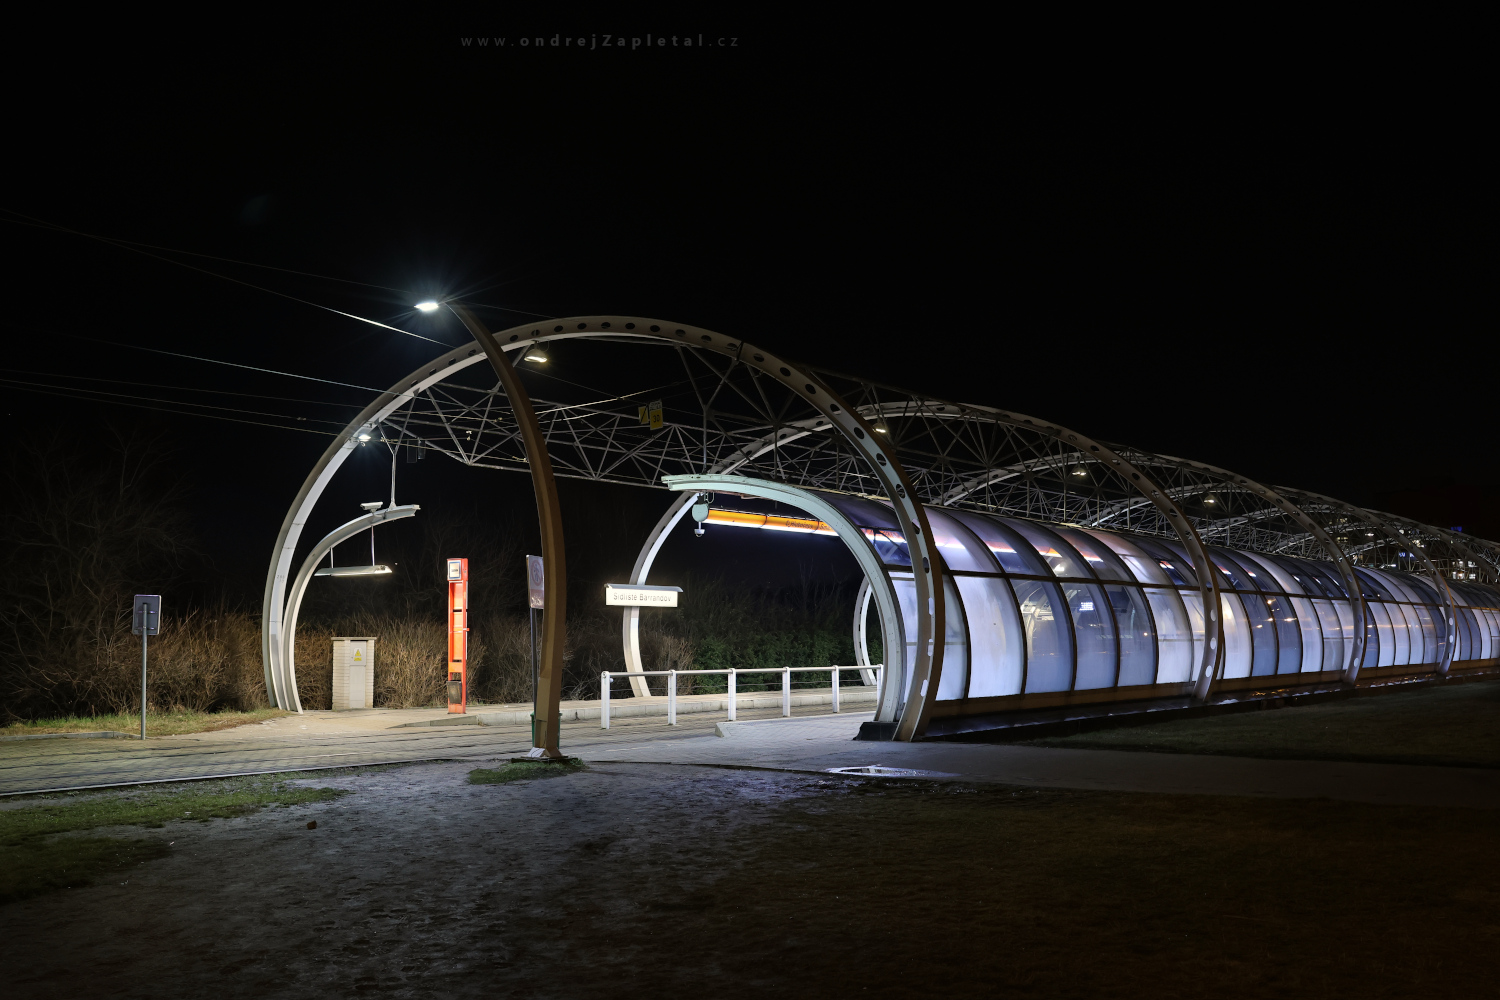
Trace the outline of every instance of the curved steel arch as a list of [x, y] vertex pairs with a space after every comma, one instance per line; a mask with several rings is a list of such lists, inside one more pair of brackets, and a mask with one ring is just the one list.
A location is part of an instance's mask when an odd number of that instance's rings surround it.
[[[864, 458], [890, 501], [912, 552], [917, 602], [917, 652], [911, 691], [896, 737], [910, 740], [925, 722], [928, 684], [936, 694], [944, 645], [933, 640], [943, 633], [944, 611], [941, 563], [929, 541], [931, 533], [926, 513], [895, 453], [819, 376], [752, 345], [704, 329], [643, 318], [591, 316], [552, 321], [548, 331], [540, 324], [526, 324], [493, 334], [502, 351], [522, 350], [551, 340], [596, 337], [691, 345], [695, 350], [713, 352], [756, 371], [785, 387], [793, 396], [816, 409], [858, 455]], [[485, 358], [478, 346], [463, 345], [442, 355], [383, 393], [345, 428], [314, 465], [283, 522], [274, 551], [264, 594], [262, 641], [268, 695], [277, 699], [277, 682], [288, 682], [279, 649], [283, 646], [284, 595], [289, 567], [306, 520], [331, 478], [357, 445], [361, 430], [373, 429], [416, 393], [439, 382], [448, 372]]]

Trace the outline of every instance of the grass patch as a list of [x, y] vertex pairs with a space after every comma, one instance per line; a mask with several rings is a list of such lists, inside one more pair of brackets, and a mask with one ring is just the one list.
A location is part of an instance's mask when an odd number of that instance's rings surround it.
[[332, 800], [348, 793], [342, 789], [294, 787], [287, 783], [288, 774], [144, 786], [133, 790], [40, 796], [0, 810], [0, 905], [62, 889], [92, 884], [107, 874], [131, 868], [167, 854], [167, 846], [158, 841], [114, 838], [54, 836], [108, 827], [135, 826], [158, 828], [173, 820], [197, 821], [242, 816], [270, 806], [287, 806]]
[[471, 784], [501, 784], [519, 780], [545, 779], [574, 773], [587, 769], [583, 763], [574, 758], [570, 758], [560, 763], [524, 762], [510, 762], [496, 769], [474, 769], [469, 772], [467, 781]]
[[1389, 692], [1306, 706], [1129, 727], [1028, 741], [1031, 746], [1223, 755], [1283, 759], [1309, 759], [1500, 768], [1500, 682], [1482, 681]]
[[[281, 709], [266, 708], [247, 711], [204, 712], [184, 711], [147, 714], [147, 736], [168, 736], [207, 732], [261, 722], [291, 714]], [[18, 736], [110, 731], [139, 735], [140, 716], [132, 714], [118, 715], [82, 716], [22, 721], [0, 727], [0, 736]]]
[[[708, 954], [727, 983], [749, 984], [766, 975], [764, 956], [795, 948], [798, 972], [786, 986], [805, 997], [908, 997], [917, 971], [951, 997], [1217, 998], [1491, 996], [1500, 977], [1500, 856], [1494, 851], [1494, 811], [1471, 809], [1422, 809], [1324, 801], [1052, 791], [872, 781], [779, 805], [743, 842], [682, 841], [680, 861], [629, 885], [652, 912], [652, 934], [662, 940], [734, 941]], [[728, 876], [718, 881], [693, 879], [708, 850]], [[603, 921], [575, 929], [582, 942], [609, 930]], [[765, 995], [749, 987], [720, 995]]]

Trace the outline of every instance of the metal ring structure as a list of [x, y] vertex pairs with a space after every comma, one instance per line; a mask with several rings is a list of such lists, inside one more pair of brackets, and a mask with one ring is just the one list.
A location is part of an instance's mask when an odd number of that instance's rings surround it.
[[[910, 739], [923, 733], [931, 703], [923, 691], [941, 679], [945, 611], [942, 561], [936, 553], [923, 503], [1068, 524], [1074, 509], [1113, 510], [1125, 529], [1178, 538], [1198, 577], [1207, 628], [1206, 643], [1192, 675], [1194, 695], [1207, 698], [1224, 655], [1224, 626], [1216, 573], [1199, 529], [1216, 525], [1182, 506], [1196, 488], [1159, 480], [1157, 472], [1210, 477], [1260, 499], [1266, 511], [1244, 519], [1243, 531], [1256, 532], [1256, 517], [1294, 521], [1310, 545], [1330, 554], [1339, 548], [1304, 503], [1288, 499], [1309, 494], [1267, 487], [1214, 467], [1106, 445], [1058, 425], [986, 406], [961, 405], [782, 360], [748, 343], [699, 328], [634, 317], [582, 316], [512, 327], [493, 335], [503, 351], [511, 354], [543, 343], [574, 340], [675, 346], [683, 360], [716, 358], [725, 383], [734, 371], [750, 372], [750, 392], [764, 392], [773, 382], [787, 403], [763, 399], [761, 433], [737, 436], [717, 424], [713, 398], [701, 399], [703, 463], [679, 455], [685, 444], [699, 447], [698, 424], [671, 423], [649, 443], [620, 445], [609, 461], [561, 468], [559, 475], [660, 488], [664, 472], [689, 466], [695, 474], [754, 473], [750, 478], [860, 494], [889, 502], [911, 549], [918, 593], [917, 661], [909, 696], [900, 707], [897, 739]], [[313, 506], [364, 432], [374, 436], [382, 426], [416, 448], [445, 453], [469, 465], [525, 471], [525, 463], [499, 445], [477, 445], [485, 433], [515, 441], [509, 429], [485, 430], [497, 396], [444, 380], [486, 357], [472, 342], [441, 355], [382, 394], [336, 437], [301, 487], [277, 537], [263, 603], [263, 645], [268, 693], [281, 704], [290, 704], [285, 657], [285, 591], [294, 552]], [[1500, 581], [1500, 548], [1479, 538], [1450, 539], [1441, 529], [1421, 528]], [[643, 581], [660, 541], [681, 516], [692, 496], [684, 490], [657, 524], [631, 575]], [[595, 404], [561, 404], [553, 409], [579, 413], [571, 428], [592, 426], [611, 440], [623, 417]], [[1085, 477], [1094, 494], [1056, 483], [1071, 462], [1100, 470]], [[425, 428], [440, 428], [430, 437], [415, 416], [419, 405], [431, 407]], [[1394, 538], [1393, 517], [1366, 513]], [[1352, 560], [1332, 559], [1347, 584]], [[621, 638], [630, 658], [631, 632], [628, 614]], [[480, 394], [472, 406], [453, 395], [460, 390]], [[1442, 578], [1432, 560], [1417, 547], [1429, 571]], [[460, 417], [473, 428], [471, 435], [455, 431]], [[989, 426], [1004, 438], [985, 438]], [[669, 438], [678, 450], [666, 458]]]

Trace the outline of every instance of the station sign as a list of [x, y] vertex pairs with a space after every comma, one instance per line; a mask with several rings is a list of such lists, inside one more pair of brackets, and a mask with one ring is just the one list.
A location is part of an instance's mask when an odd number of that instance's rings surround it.
[[605, 593], [606, 605], [625, 607], [635, 606], [668, 607], [674, 608], [678, 606], [678, 595], [682, 592], [682, 588], [678, 587], [643, 585], [606, 584]]

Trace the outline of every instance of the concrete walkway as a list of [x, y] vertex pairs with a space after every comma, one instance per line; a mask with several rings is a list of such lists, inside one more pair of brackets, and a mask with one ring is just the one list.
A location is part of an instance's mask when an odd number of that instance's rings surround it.
[[[779, 718], [779, 708], [759, 719], [730, 724], [709, 713], [685, 716], [672, 728], [658, 718], [626, 719], [604, 732], [595, 721], [563, 725], [563, 749], [587, 761], [731, 766], [819, 772], [839, 768], [884, 767], [924, 773], [930, 776], [1030, 786], [1183, 794], [1215, 794], [1334, 799], [1387, 804], [1500, 808], [1500, 770], [1043, 748], [1006, 745], [852, 742], [852, 738], [869, 713]], [[530, 747], [528, 726], [407, 727], [413, 713], [373, 710], [361, 713], [313, 713], [215, 733], [148, 740], [65, 740], [19, 741], [0, 746], [0, 795], [233, 775], [429, 760], [494, 761], [525, 753]], [[442, 718], [441, 710], [427, 710], [427, 718]]]

